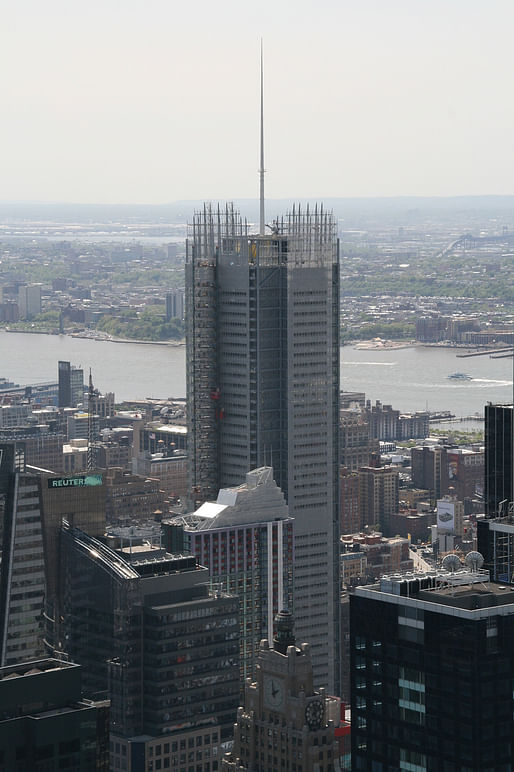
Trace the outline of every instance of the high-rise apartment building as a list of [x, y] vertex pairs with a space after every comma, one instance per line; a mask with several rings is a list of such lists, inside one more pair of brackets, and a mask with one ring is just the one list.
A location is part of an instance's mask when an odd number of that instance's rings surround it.
[[[265, 467], [246, 474], [246, 482], [239, 486], [221, 490], [216, 502], [206, 502], [192, 514], [162, 523], [165, 532], [175, 531], [169, 536], [175, 540], [174, 546], [168, 543], [166, 548], [193, 553], [201, 566], [208, 567], [211, 585], [239, 598], [240, 608], [241, 683], [255, 674], [255, 664], [261, 639], [273, 639], [275, 615], [284, 608], [291, 608], [293, 600], [293, 520], [289, 516], [283, 494], [273, 480], [271, 468]], [[180, 544], [177, 544], [177, 529], [180, 533]]]
[[19, 315], [20, 319], [30, 319], [41, 313], [41, 285], [37, 284], [38, 285], [21, 285], [18, 290], [18, 301]]
[[514, 676], [514, 593], [510, 587], [488, 583], [488, 571], [479, 570], [472, 552], [467, 569], [462, 570], [455, 561], [456, 570], [383, 577], [378, 584], [356, 588], [350, 599], [352, 722], [352, 770], [409, 770], [413, 772], [439, 772], [449, 769], [470, 772], [498, 772], [512, 768], [512, 750], [514, 739], [512, 680]]
[[169, 321], [174, 318], [182, 320], [184, 317], [184, 292], [180, 290], [172, 290], [166, 293], [165, 302], [166, 300], [166, 319]]
[[486, 404], [485, 409], [485, 492], [486, 516], [495, 518], [499, 513], [500, 502], [508, 503], [514, 501], [513, 453], [514, 435], [513, 410], [512, 404]]
[[24, 660], [37, 659], [43, 655], [43, 614], [45, 590], [45, 570], [43, 546], [41, 484], [37, 475], [26, 473], [23, 443], [13, 443], [0, 443], [0, 513], [3, 513], [2, 544], [2, 555], [0, 575], [0, 666], [7, 666]]
[[339, 295], [339, 266], [336, 222], [323, 209], [297, 210], [274, 222], [269, 235], [251, 235], [247, 226], [230, 206], [222, 212], [206, 207], [194, 217], [186, 261], [188, 438], [191, 498], [197, 503], [216, 498], [219, 489], [243, 483], [247, 472], [267, 464], [273, 467], [276, 482], [285, 494], [291, 516], [295, 517], [295, 613], [299, 638], [311, 643], [316, 683], [336, 690], [338, 681], [338, 559]]

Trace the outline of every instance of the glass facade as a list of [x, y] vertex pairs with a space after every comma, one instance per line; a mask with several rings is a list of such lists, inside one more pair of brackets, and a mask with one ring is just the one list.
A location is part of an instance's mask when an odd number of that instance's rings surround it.
[[[514, 737], [512, 684], [514, 676], [514, 614], [506, 615], [493, 608], [474, 616], [471, 609], [480, 607], [469, 599], [470, 613], [451, 613], [459, 606], [455, 603], [444, 611], [439, 603], [426, 601], [426, 593], [420, 593], [419, 602], [388, 602], [378, 591], [351, 598], [352, 757], [352, 770], [405, 770], [435, 772], [443, 770], [463, 772], [495, 772], [512, 770], [511, 761]], [[477, 604], [488, 604], [483, 593], [476, 593]]]
[[[500, 502], [514, 502], [513, 481], [513, 405], [499, 405], [487, 404], [485, 408], [485, 493], [486, 515], [491, 518], [500, 515], [499, 508]], [[506, 508], [503, 514], [507, 514]]]
[[61, 552], [64, 622], [62, 628], [62, 644], [69, 655], [84, 666], [84, 686], [90, 694], [108, 693], [111, 700], [111, 734], [128, 739], [142, 734], [157, 737], [216, 727], [222, 739], [230, 736], [239, 700], [239, 608], [238, 599], [220, 592], [209, 592], [207, 570], [198, 567], [194, 557], [173, 556], [161, 551], [159, 556], [130, 561], [98, 541], [71, 527], [63, 526]]

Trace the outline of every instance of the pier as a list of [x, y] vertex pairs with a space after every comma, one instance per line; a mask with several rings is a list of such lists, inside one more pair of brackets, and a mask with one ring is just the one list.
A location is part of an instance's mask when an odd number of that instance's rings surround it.
[[502, 348], [496, 348], [484, 350], [473, 352], [462, 353], [456, 354], [456, 358], [466, 358], [479, 356], [499, 354], [506, 352], [510, 352], [509, 354], [505, 354], [505, 356], [512, 356], [513, 352], [513, 346]]

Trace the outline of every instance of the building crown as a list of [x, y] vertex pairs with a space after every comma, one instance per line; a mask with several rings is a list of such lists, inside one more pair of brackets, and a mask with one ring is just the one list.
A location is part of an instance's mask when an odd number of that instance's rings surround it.
[[294, 618], [291, 612], [287, 609], [283, 609], [277, 614], [275, 618], [276, 634], [273, 640], [273, 649], [284, 655], [288, 654], [286, 649], [290, 646], [295, 646], [296, 644], [294, 632]]

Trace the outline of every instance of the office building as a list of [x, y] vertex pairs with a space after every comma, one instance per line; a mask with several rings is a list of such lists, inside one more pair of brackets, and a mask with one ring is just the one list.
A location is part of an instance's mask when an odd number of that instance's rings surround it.
[[[271, 468], [266, 467], [247, 473], [245, 483], [237, 487], [221, 490], [216, 502], [206, 502], [192, 514], [163, 523], [164, 533], [171, 528], [174, 532], [169, 538], [177, 539], [176, 528], [181, 529], [182, 543], [179, 548], [195, 555], [200, 565], [208, 567], [211, 585], [239, 598], [240, 607], [241, 684], [248, 677], [254, 677], [256, 660], [261, 639], [273, 639], [275, 615], [283, 608], [292, 606], [293, 594], [293, 523], [282, 493], [274, 481]], [[177, 545], [177, 541], [166, 545], [168, 549]]]
[[58, 407], [77, 407], [77, 405], [84, 403], [84, 376], [82, 368], [73, 366], [69, 361], [58, 361]]
[[106, 513], [107, 522], [111, 525], [132, 525], [150, 518], [158, 511], [162, 513], [164, 502], [164, 494], [160, 487], [159, 480], [132, 474], [114, 466], [105, 473]]
[[462, 772], [498, 772], [511, 769], [514, 737], [512, 680], [514, 676], [514, 593], [511, 588], [489, 583], [487, 571], [480, 570], [476, 553], [471, 553], [463, 570], [455, 555], [448, 556], [450, 570], [419, 575], [382, 577], [379, 584], [356, 588], [350, 599], [352, 722], [352, 770], [404, 770], [434, 772], [453, 769]]
[[68, 440], [72, 441], [78, 439], [83, 439], [88, 440], [90, 428], [92, 433], [92, 439], [96, 442], [99, 437], [100, 427], [100, 420], [98, 415], [90, 415], [86, 412], [82, 411], [78, 411], [67, 416], [67, 434]]
[[339, 626], [337, 533], [339, 494], [339, 269], [336, 221], [321, 209], [303, 211], [299, 208], [274, 223], [269, 235], [252, 236], [237, 212], [229, 206], [223, 213], [207, 207], [194, 217], [186, 262], [188, 438], [191, 496], [196, 505], [215, 498], [219, 489], [242, 484], [248, 471], [270, 464], [295, 520], [295, 613], [299, 638], [311, 643], [316, 683], [337, 691]]
[[48, 654], [57, 649], [61, 634], [62, 609], [60, 592], [62, 583], [59, 561], [61, 532], [63, 518], [91, 536], [100, 537], [105, 533], [106, 521], [106, 494], [102, 472], [86, 472], [69, 476], [55, 476], [52, 472], [42, 469], [34, 469], [40, 481], [41, 488], [43, 535], [46, 584], [45, 607], [45, 646]]
[[245, 688], [244, 706], [238, 709], [233, 749], [223, 760], [221, 768], [224, 772], [232, 770], [247, 770], [251, 772], [270, 772], [274, 770], [313, 772], [333, 772], [339, 769], [339, 752], [333, 721], [328, 721], [327, 701], [324, 689], [314, 690], [313, 669], [308, 643], [297, 647], [294, 634], [292, 614], [282, 610], [276, 620], [277, 632], [271, 649], [267, 638], [262, 641], [258, 657], [255, 680], [248, 679]]
[[178, 449], [166, 453], [165, 451], [153, 453], [145, 452], [136, 454], [135, 450], [132, 460], [132, 473], [145, 477], [159, 480], [160, 488], [166, 496], [173, 500], [186, 497], [187, 490], [188, 453]]
[[50, 431], [47, 425], [15, 427], [0, 430], [0, 442], [15, 442], [24, 446], [25, 462], [27, 466], [38, 467], [58, 473], [63, 470], [63, 446], [66, 441], [66, 435], [58, 431]]
[[371, 526], [378, 525], [385, 534], [389, 536], [390, 528], [390, 518], [399, 509], [399, 475], [398, 470], [391, 467], [370, 467], [359, 468], [359, 497], [360, 519], [360, 529], [367, 525]]
[[114, 417], [115, 413], [115, 394], [112, 392], [107, 392], [106, 394], [102, 394], [95, 389], [92, 394], [88, 396], [87, 402], [88, 406], [88, 411], [101, 420], [103, 426], [105, 423], [105, 419]]
[[486, 404], [485, 409], [485, 489], [484, 494], [487, 517], [495, 517], [499, 515], [501, 502], [507, 503], [514, 501], [513, 452], [514, 435], [513, 418], [513, 404]]
[[449, 466], [447, 450], [445, 447], [437, 446], [434, 447], [424, 446], [422, 447], [413, 447], [411, 453], [412, 479], [412, 483], [414, 487], [426, 489], [430, 491], [430, 499], [434, 502], [448, 493], [449, 485]]
[[93, 701], [83, 699], [81, 691], [81, 669], [78, 665], [53, 659], [41, 659], [0, 668], [0, 772], [48, 772], [55, 770], [72, 770], [78, 772], [109, 772], [109, 701]]
[[2, 559], [0, 569], [0, 666], [7, 666], [21, 661], [40, 658], [44, 653], [43, 640], [44, 636], [43, 617], [45, 590], [45, 570], [43, 544], [41, 494], [41, 484], [37, 475], [26, 472], [23, 443], [0, 443], [0, 512], [3, 512]]
[[149, 772], [159, 767], [180, 770], [194, 764], [195, 772], [212, 772], [219, 760], [221, 745], [231, 734], [239, 697], [239, 600], [220, 591], [209, 591], [207, 569], [198, 566], [194, 556], [171, 555], [158, 546], [146, 543], [125, 546], [115, 551], [102, 542], [65, 523], [61, 533], [61, 607], [63, 620], [58, 648], [84, 667], [83, 681], [86, 696], [108, 695], [111, 701], [111, 768], [118, 769], [125, 758], [130, 772]]

